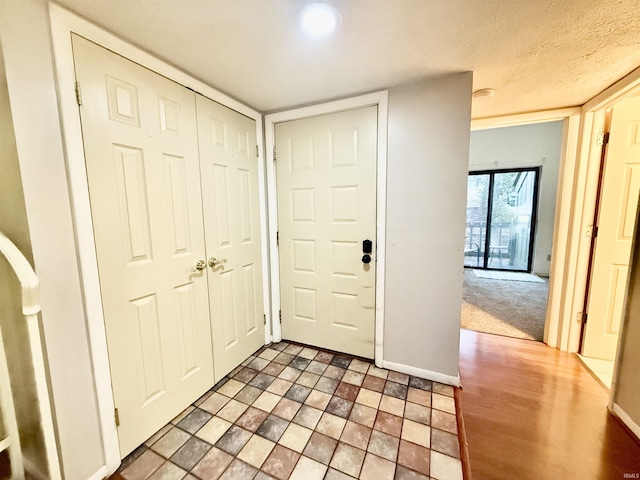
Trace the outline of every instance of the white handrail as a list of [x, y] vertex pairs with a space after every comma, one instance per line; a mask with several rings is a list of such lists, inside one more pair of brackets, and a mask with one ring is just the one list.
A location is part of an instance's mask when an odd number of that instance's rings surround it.
[[[62, 478], [56, 443], [43, 350], [41, 342], [40, 329], [38, 315], [41, 309], [39, 291], [39, 279], [28, 261], [20, 251], [4, 234], [0, 233], [0, 250], [15, 274], [20, 284], [22, 312], [27, 325], [39, 409], [40, 421], [40, 426], [42, 430], [49, 476], [50, 480], [58, 480]], [[22, 454], [19, 459], [17, 454], [10, 449], [10, 455], [12, 463], [12, 470], [17, 467], [22, 471]], [[13, 408], [13, 398], [5, 399], [9, 404], [8, 408], [12, 410], [13, 420], [8, 420], [15, 425], [15, 412]], [[2, 345], [2, 355], [4, 360], [4, 349]], [[17, 426], [14, 434], [18, 435]], [[16, 443], [19, 449], [19, 439]], [[15, 473], [14, 477], [19, 478]]]

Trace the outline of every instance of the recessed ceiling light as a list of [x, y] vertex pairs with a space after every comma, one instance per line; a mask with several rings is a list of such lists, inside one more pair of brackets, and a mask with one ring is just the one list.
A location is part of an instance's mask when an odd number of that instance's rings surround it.
[[473, 92], [472, 97], [473, 99], [482, 98], [491, 98], [495, 96], [496, 90], [492, 88], [487, 88], [483, 89], [480, 89]]
[[305, 5], [300, 11], [298, 17], [299, 24], [302, 30], [309, 36], [318, 38], [327, 36], [334, 32], [341, 22], [342, 17], [339, 11], [332, 5], [320, 2], [316, 2]]

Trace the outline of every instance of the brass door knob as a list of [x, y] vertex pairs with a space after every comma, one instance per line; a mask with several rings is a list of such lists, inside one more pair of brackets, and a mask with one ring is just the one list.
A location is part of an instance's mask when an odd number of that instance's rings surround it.
[[215, 267], [221, 264], [223, 264], [227, 262], [227, 259], [217, 259], [214, 257], [210, 257], [208, 260], [208, 265], [211, 267]]

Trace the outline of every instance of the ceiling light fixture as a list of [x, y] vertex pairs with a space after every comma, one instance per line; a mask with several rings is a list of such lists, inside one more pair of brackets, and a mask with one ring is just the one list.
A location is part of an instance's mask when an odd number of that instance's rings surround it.
[[472, 97], [473, 99], [482, 98], [492, 98], [495, 96], [496, 90], [492, 88], [487, 88], [483, 89], [480, 89], [473, 92]]
[[298, 17], [298, 21], [301, 28], [307, 35], [317, 38], [328, 36], [336, 30], [341, 23], [342, 17], [339, 11], [332, 5], [320, 2], [316, 2], [305, 5], [300, 11]]

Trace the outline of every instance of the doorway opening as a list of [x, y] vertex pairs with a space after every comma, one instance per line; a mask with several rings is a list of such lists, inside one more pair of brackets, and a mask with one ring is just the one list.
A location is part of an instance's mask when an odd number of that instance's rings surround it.
[[640, 187], [638, 172], [640, 168], [640, 139], [638, 134], [640, 118], [640, 97], [636, 93], [617, 102], [605, 110], [597, 197], [591, 233], [591, 247], [580, 344], [580, 359], [602, 385], [608, 389], [611, 387], [628, 282], [628, 275]]
[[564, 131], [563, 120], [472, 131], [471, 139], [467, 199], [467, 220], [465, 232], [462, 328], [523, 339], [543, 341], [547, 306], [551, 254], [559, 167]]

